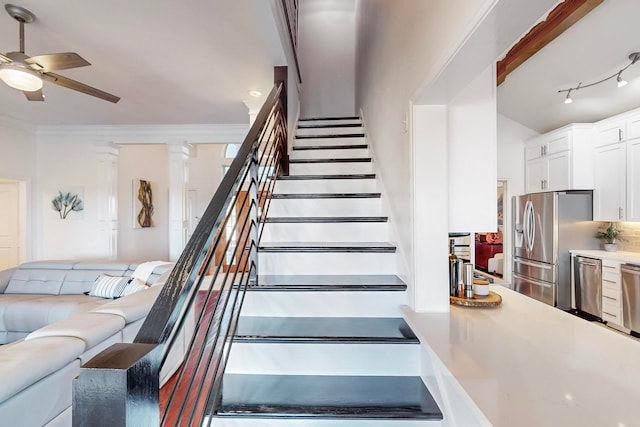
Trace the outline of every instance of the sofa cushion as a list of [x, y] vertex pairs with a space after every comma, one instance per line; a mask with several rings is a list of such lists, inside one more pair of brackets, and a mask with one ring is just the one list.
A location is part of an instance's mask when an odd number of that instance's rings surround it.
[[105, 299], [79, 295], [6, 295], [0, 295], [0, 324], [1, 330], [14, 332], [19, 334], [6, 339], [12, 339], [23, 336], [39, 328], [69, 317], [77, 313], [86, 312], [104, 303]]
[[119, 299], [111, 301], [91, 310], [92, 313], [101, 313], [117, 315], [123, 318], [127, 324], [134, 322], [146, 316], [149, 312], [157, 297], [162, 289], [162, 286], [154, 286]]
[[0, 392], [0, 402], [4, 401], [44, 377], [62, 368], [82, 354], [85, 349], [85, 344], [82, 340], [72, 337], [44, 337], [38, 339], [26, 340], [10, 347], [4, 351], [0, 350]]
[[[110, 261], [103, 261], [97, 260], [95, 261], [81, 261], [73, 263], [73, 270], [89, 270], [114, 271], [125, 271], [130, 270], [128, 262]], [[112, 275], [116, 275], [115, 273]]]
[[6, 289], [13, 274], [17, 268], [10, 268], [12, 269], [8, 269], [0, 271], [0, 293], [4, 293]]
[[68, 336], [82, 339], [86, 344], [86, 349], [92, 348], [99, 343], [119, 332], [125, 326], [125, 321], [121, 316], [101, 313], [89, 312], [87, 313], [81, 313], [36, 330], [24, 338], [26, 341], [49, 336]]
[[43, 261], [37, 261], [27, 262], [20, 265], [19, 268], [24, 269], [34, 269], [57, 270], [69, 270], [73, 268], [74, 262], [70, 261], [56, 260], [45, 260]]
[[5, 291], [5, 294], [50, 294], [55, 295], [59, 294], [63, 281], [67, 273], [67, 270], [56, 269], [24, 268], [21, 265], [14, 273]]
[[125, 276], [126, 269], [117, 270], [97, 269], [80, 269], [78, 270], [72, 270], [68, 271], [60, 289], [60, 294], [82, 294], [90, 291], [95, 282], [101, 274], [107, 274], [111, 276]]

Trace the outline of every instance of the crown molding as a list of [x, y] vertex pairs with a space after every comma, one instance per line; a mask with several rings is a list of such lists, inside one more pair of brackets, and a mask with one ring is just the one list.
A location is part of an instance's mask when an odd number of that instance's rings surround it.
[[191, 125], [98, 125], [62, 126], [37, 126], [37, 137], [61, 136], [70, 137], [83, 137], [95, 140], [103, 140], [118, 144], [157, 144], [172, 143], [178, 141], [194, 144], [203, 143], [241, 143], [249, 130], [249, 124], [195, 124]]

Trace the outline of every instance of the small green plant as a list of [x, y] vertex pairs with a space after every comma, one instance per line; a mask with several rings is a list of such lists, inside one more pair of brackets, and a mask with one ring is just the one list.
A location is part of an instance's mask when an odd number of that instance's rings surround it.
[[599, 231], [596, 235], [596, 237], [605, 241], [610, 244], [613, 244], [619, 241], [623, 241], [622, 234], [622, 230], [619, 228], [612, 222], [604, 231]]

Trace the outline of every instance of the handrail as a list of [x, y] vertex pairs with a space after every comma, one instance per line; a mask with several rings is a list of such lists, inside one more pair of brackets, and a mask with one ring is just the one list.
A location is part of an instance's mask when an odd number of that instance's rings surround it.
[[[74, 383], [73, 412], [73, 426], [114, 426], [201, 425], [211, 421], [222, 383], [222, 378], [246, 289], [257, 282], [258, 260], [257, 252], [259, 240], [275, 182], [275, 177], [288, 170], [287, 141], [286, 84], [286, 80], [272, 89], [232, 163], [134, 340], [132, 344], [115, 344], [87, 363]], [[177, 354], [185, 359], [163, 390], [164, 401], [161, 414], [159, 396], [160, 369]], [[186, 352], [181, 346], [188, 342]], [[95, 383], [99, 377], [103, 384]]]

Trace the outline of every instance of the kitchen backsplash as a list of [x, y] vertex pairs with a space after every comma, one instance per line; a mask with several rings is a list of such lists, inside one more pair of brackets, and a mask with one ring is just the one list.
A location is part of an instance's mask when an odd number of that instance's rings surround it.
[[620, 250], [625, 251], [636, 252], [640, 252], [640, 222], [624, 222], [618, 224], [622, 230], [622, 235], [625, 240], [619, 243]]

